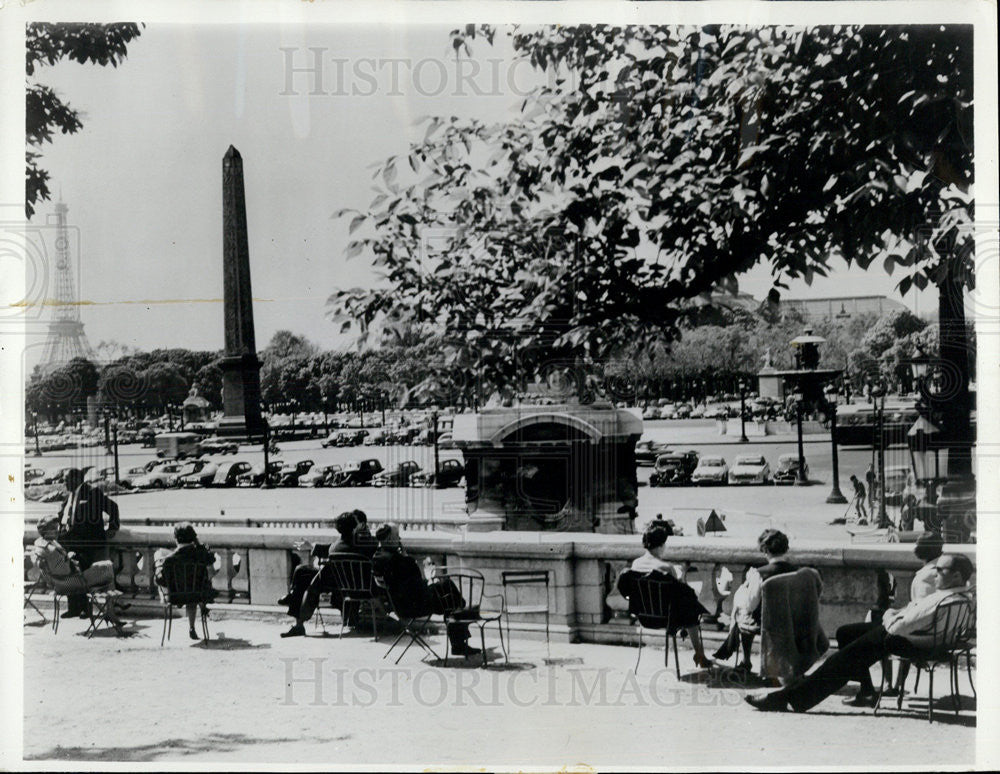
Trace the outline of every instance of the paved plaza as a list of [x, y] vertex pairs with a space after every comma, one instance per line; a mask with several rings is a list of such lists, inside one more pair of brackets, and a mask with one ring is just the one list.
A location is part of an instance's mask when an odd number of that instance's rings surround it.
[[[544, 642], [516, 639], [506, 666], [494, 632], [486, 638], [493, 662], [484, 671], [477, 660], [453, 659], [447, 667], [411, 648], [397, 667], [383, 657], [391, 638], [375, 643], [362, 632], [339, 639], [310, 626], [307, 638], [279, 639], [279, 621], [223, 618], [215, 611], [210, 642], [191, 643], [182, 620], [175, 621], [172, 640], [160, 648], [161, 620], [140, 617], [127, 640], [103, 635], [85, 639], [85, 621], [65, 620], [56, 634], [43, 625], [24, 627], [24, 754], [27, 759], [81, 761], [91, 765], [120, 761], [171, 763], [214, 761], [230, 766], [256, 762], [294, 762], [304, 764], [470, 765], [635, 767], [874, 766], [968, 767], [975, 761], [975, 707], [968, 681], [962, 679], [960, 716], [951, 713], [946, 670], [938, 673], [935, 723], [926, 722], [926, 675], [916, 697], [908, 697], [901, 714], [890, 699], [885, 714], [843, 706], [850, 686], [806, 714], [762, 714], [741, 701], [746, 689], [721, 670], [697, 670], [682, 643], [680, 681], [664, 666], [661, 646], [645, 650], [636, 676], [634, 647], [552, 643], [550, 659]], [[443, 633], [429, 639], [443, 656]]]

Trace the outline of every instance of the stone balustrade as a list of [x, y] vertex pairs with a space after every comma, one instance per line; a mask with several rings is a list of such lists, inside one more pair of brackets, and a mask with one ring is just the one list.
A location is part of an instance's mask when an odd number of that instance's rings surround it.
[[[613, 590], [618, 573], [642, 552], [638, 536], [575, 533], [503, 532], [455, 533], [403, 530], [402, 537], [408, 552], [420, 561], [429, 556], [440, 567], [480, 570], [486, 579], [486, 594], [502, 593], [501, 573], [505, 570], [548, 570], [550, 574], [549, 598], [552, 630], [558, 636], [589, 642], [625, 642], [633, 640], [624, 602]], [[332, 543], [339, 538], [335, 530], [314, 528], [276, 529], [213, 526], [199, 529], [199, 538], [219, 555], [219, 571], [214, 578], [220, 601], [270, 607], [284, 594], [296, 559], [309, 561], [301, 542]], [[863, 620], [876, 601], [878, 570], [889, 571], [897, 580], [895, 607], [908, 602], [910, 581], [919, 564], [910, 545], [894, 544], [839, 546], [826, 543], [799, 543], [787, 557], [797, 565], [815, 567], [822, 575], [821, 624], [830, 635], [843, 623]], [[743, 580], [746, 570], [763, 559], [755, 545], [726, 538], [672, 537], [668, 543], [667, 560], [688, 566], [687, 580], [708, 610], [720, 613], [724, 622], [731, 609], [732, 593]], [[172, 528], [124, 526], [111, 542], [119, 585], [137, 596], [156, 596], [150, 571], [156, 549], [173, 546]], [[545, 617], [535, 613], [511, 622], [513, 628], [537, 633]], [[519, 587], [519, 604], [543, 603], [545, 588]], [[976, 560], [975, 545], [954, 545], [945, 550], [961, 552]], [[28, 545], [34, 534], [24, 536]], [[702, 627], [710, 633], [710, 622]]]

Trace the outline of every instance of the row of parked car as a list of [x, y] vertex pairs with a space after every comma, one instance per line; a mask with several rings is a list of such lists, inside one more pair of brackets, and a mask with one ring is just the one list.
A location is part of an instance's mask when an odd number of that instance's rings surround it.
[[[430, 429], [410, 426], [411, 427], [338, 430], [332, 432], [320, 443], [323, 448], [335, 447], [409, 445], [432, 445], [434, 441], [434, 431]], [[453, 448], [452, 433], [447, 431], [438, 433], [438, 447], [444, 449]]]
[[[699, 404], [659, 402], [645, 406], [642, 410], [642, 416], [644, 420], [698, 418], [723, 419], [739, 417], [741, 406], [738, 395], [723, 395], [721, 399], [732, 402]], [[781, 402], [771, 397], [747, 396], [743, 404], [748, 419], [777, 419], [784, 415], [786, 409]]]
[[[378, 460], [373, 458], [339, 464], [319, 466], [309, 459], [293, 462], [271, 461], [265, 471], [263, 463], [254, 465], [242, 460], [216, 462], [206, 459], [168, 460], [157, 459], [119, 472], [119, 483], [114, 485], [114, 468], [84, 467], [85, 481], [103, 489], [148, 490], [178, 488], [232, 487], [258, 487], [267, 482], [274, 487], [433, 486], [440, 488], [458, 486], [464, 477], [464, 464], [458, 459], [447, 459], [440, 462], [437, 472], [425, 470], [414, 460], [403, 461], [389, 470]], [[37, 468], [25, 468], [25, 486], [35, 487], [58, 486], [69, 467], [47, 473]]]
[[[638, 465], [652, 465], [654, 469], [650, 476], [650, 486], [660, 486], [746, 484], [792, 484], [798, 475], [799, 462], [797, 454], [784, 454], [779, 457], [778, 464], [773, 470], [763, 455], [757, 454], [737, 455], [731, 467], [722, 455], [701, 455], [695, 451], [671, 451], [667, 445], [652, 441], [640, 441], [636, 446], [636, 460]], [[808, 462], [804, 469], [804, 476], [809, 476]]]

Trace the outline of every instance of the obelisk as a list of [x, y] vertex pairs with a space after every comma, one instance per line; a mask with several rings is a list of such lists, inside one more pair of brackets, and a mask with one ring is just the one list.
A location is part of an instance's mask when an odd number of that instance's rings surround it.
[[261, 365], [257, 357], [254, 328], [242, 157], [235, 147], [230, 146], [223, 159], [223, 250], [225, 350], [221, 365], [223, 376], [222, 391], [224, 414], [218, 425], [218, 434], [231, 437], [238, 436], [249, 438], [262, 435], [265, 429], [265, 423], [261, 414], [259, 369]]

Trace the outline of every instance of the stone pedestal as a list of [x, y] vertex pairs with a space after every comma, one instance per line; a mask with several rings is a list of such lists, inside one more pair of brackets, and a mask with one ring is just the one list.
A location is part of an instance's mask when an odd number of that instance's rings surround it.
[[452, 433], [456, 446], [463, 451], [466, 464], [467, 500], [470, 504], [470, 532], [491, 530], [632, 533], [632, 517], [637, 501], [634, 446], [642, 432], [642, 421], [635, 413], [606, 404], [583, 405], [570, 404], [487, 409], [479, 413], [456, 416]]

